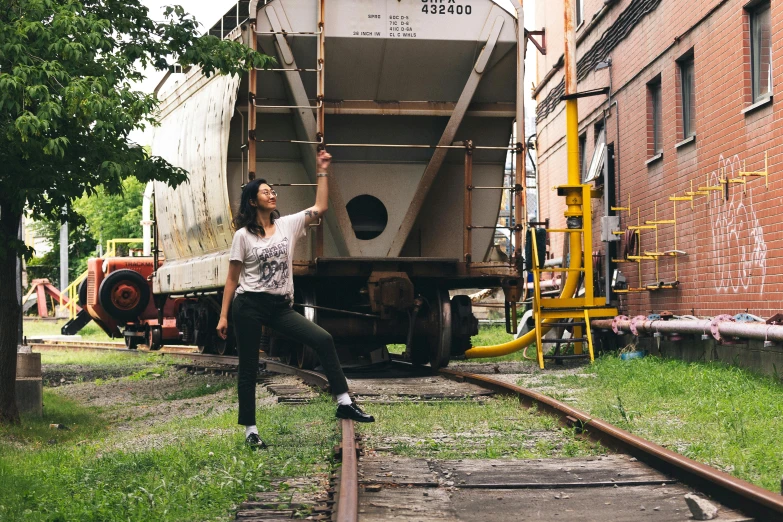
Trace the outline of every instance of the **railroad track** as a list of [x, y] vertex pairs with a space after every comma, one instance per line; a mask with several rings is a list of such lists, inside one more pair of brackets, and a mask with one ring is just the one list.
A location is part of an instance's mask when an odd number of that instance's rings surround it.
[[[597, 466], [607, 468], [597, 473], [588, 469], [582, 473], [593, 479], [574, 481], [575, 474], [554, 470], [555, 479], [543, 477], [536, 470], [546, 468], [546, 464], [519, 465], [515, 470], [516, 476], [497, 481], [503, 474], [498, 469], [480, 470], [473, 479], [463, 481], [459, 488], [493, 490], [518, 493], [523, 490], [588, 491], [594, 507], [601, 490], [609, 490], [619, 487], [629, 488], [628, 502], [646, 488], [685, 485], [720, 502], [723, 507], [721, 520], [783, 520], [783, 497], [652, 443], [545, 395], [485, 376], [443, 368], [436, 374], [454, 383], [474, 386], [501, 395], [518, 397], [523, 406], [538, 408], [557, 417], [561, 425], [571, 427], [586, 437], [625, 456], [622, 460], [612, 459]], [[333, 516], [339, 521], [358, 521], [359, 506], [370, 486], [376, 492], [379, 485], [391, 486], [390, 491], [404, 491], [415, 485], [431, 488], [439, 484], [430, 478], [420, 482], [378, 481], [377, 485], [359, 481], [359, 450], [352, 422], [339, 421], [341, 432], [340, 454], [342, 462], [334, 492], [335, 500]], [[270, 372], [296, 376], [309, 385], [325, 390], [328, 383], [323, 374], [289, 366], [273, 360], [261, 359], [261, 367]], [[202, 354], [179, 350], [167, 351], [165, 346], [160, 352], [174, 357], [188, 359], [198, 364], [237, 365], [237, 357]], [[32, 344], [35, 349], [56, 349], [61, 348], [120, 349], [105, 343], [58, 343]], [[607, 471], [615, 471], [621, 467], [631, 470], [623, 479], [605, 479]], [[472, 474], [455, 466], [447, 475], [457, 474], [467, 480]], [[674, 520], [678, 518], [655, 517], [652, 506], [644, 518]], [[594, 466], [588, 462], [574, 461], [574, 466]], [[554, 499], [569, 498], [565, 493], [556, 493]], [[378, 467], [378, 462], [368, 462], [369, 467]], [[399, 503], [410, 502], [410, 498], [400, 498]], [[688, 513], [683, 511], [681, 519], [687, 519]], [[394, 363], [396, 367], [408, 367], [400, 363]]]

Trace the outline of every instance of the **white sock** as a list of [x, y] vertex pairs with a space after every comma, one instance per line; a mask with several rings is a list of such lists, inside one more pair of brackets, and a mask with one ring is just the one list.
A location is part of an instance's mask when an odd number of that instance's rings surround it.
[[256, 425], [248, 425], [250, 426], [245, 426], [245, 435], [246, 439], [251, 433], [258, 435], [258, 431]]
[[336, 399], [339, 405], [348, 405], [352, 404], [351, 398], [347, 392], [340, 394], [336, 396]]

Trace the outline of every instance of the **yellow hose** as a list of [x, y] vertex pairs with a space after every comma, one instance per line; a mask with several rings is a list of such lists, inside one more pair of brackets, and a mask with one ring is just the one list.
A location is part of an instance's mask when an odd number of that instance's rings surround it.
[[[581, 185], [581, 180], [579, 173], [578, 123], [577, 100], [566, 100], [566, 125], [568, 165], [568, 185], [572, 186]], [[536, 333], [534, 329], [517, 339], [503, 344], [489, 346], [473, 347], [465, 352], [465, 357], [469, 359], [489, 357], [498, 357], [518, 351], [536, 342]], [[582, 269], [582, 234], [569, 233], [570, 258], [569, 269]], [[581, 189], [573, 191], [568, 191], [566, 195], [567, 211], [565, 217], [580, 216], [584, 219], [591, 219], [584, 216]], [[560, 297], [569, 298], [575, 295], [580, 278], [578, 271], [570, 271], [565, 282]], [[546, 326], [549, 321], [544, 320], [542, 324], [542, 336], [552, 328]]]
[[[519, 338], [509, 342], [497, 345], [473, 347], [465, 352], [465, 357], [469, 359], [491, 357], [498, 357], [519, 351], [532, 343], [536, 343], [536, 337], [535, 328]], [[581, 268], [581, 255], [582, 247], [580, 234], [568, 234], [571, 236], [570, 245], [570, 268]], [[561, 293], [561, 297], [571, 297], [575, 294], [579, 280], [579, 272], [570, 272], [567, 278]], [[545, 325], [552, 321], [542, 321], [542, 336], [552, 328]]]

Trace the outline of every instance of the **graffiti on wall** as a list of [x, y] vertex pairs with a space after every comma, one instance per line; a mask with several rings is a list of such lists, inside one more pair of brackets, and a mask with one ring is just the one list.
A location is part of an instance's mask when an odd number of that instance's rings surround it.
[[[767, 268], [767, 247], [763, 231], [753, 205], [751, 184], [748, 184], [744, 190], [739, 186], [731, 188], [731, 197], [725, 201], [723, 191], [711, 191], [709, 198], [709, 214], [712, 231], [713, 253], [716, 271], [716, 280], [715, 285], [718, 292], [763, 291]], [[710, 173], [710, 185], [715, 186], [721, 185], [720, 179], [738, 178], [742, 165], [739, 155], [726, 159], [722, 154], [719, 159], [718, 169]]]

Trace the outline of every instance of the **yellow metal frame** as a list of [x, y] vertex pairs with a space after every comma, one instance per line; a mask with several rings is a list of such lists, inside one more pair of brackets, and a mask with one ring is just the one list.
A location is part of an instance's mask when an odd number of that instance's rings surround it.
[[[77, 316], [78, 287], [87, 277], [89, 271], [85, 271], [66, 287], [65, 291], [62, 292], [59, 303], [61, 307], [65, 307], [68, 311], [69, 320], [73, 319]], [[143, 239], [131, 238], [119, 238], [107, 240], [106, 252], [100, 257], [103, 259], [112, 257], [116, 257], [116, 253], [117, 245], [122, 244], [127, 244], [140, 243], [144, 241]], [[63, 296], [69, 301], [65, 305]], [[83, 307], [86, 303], [78, 303]]]
[[[617, 316], [618, 312], [616, 308], [607, 306], [606, 299], [594, 297], [594, 290], [592, 256], [587, 254], [583, 258], [583, 268], [565, 268], [557, 271], [584, 273], [584, 297], [568, 297], [542, 298], [541, 293], [540, 278], [542, 273], [551, 271], [551, 269], [543, 269], [538, 254], [536, 234], [529, 234], [532, 242], [534, 291], [533, 308], [537, 354], [537, 360], [541, 369], [545, 369], [543, 336], [546, 320], [577, 319], [585, 322], [584, 332], [590, 361], [594, 361], [594, 352], [590, 322], [592, 318]], [[583, 184], [569, 185], [556, 187], [566, 194], [567, 199], [574, 198], [575, 193], [581, 193], [582, 203], [581, 213], [583, 220], [582, 229], [547, 229], [547, 233], [580, 234], [584, 245], [592, 245], [591, 196], [591, 186]], [[583, 354], [584, 342], [574, 342], [574, 354]], [[583, 326], [574, 326], [574, 338], [583, 338]], [[579, 277], [576, 274], [570, 277]]]

